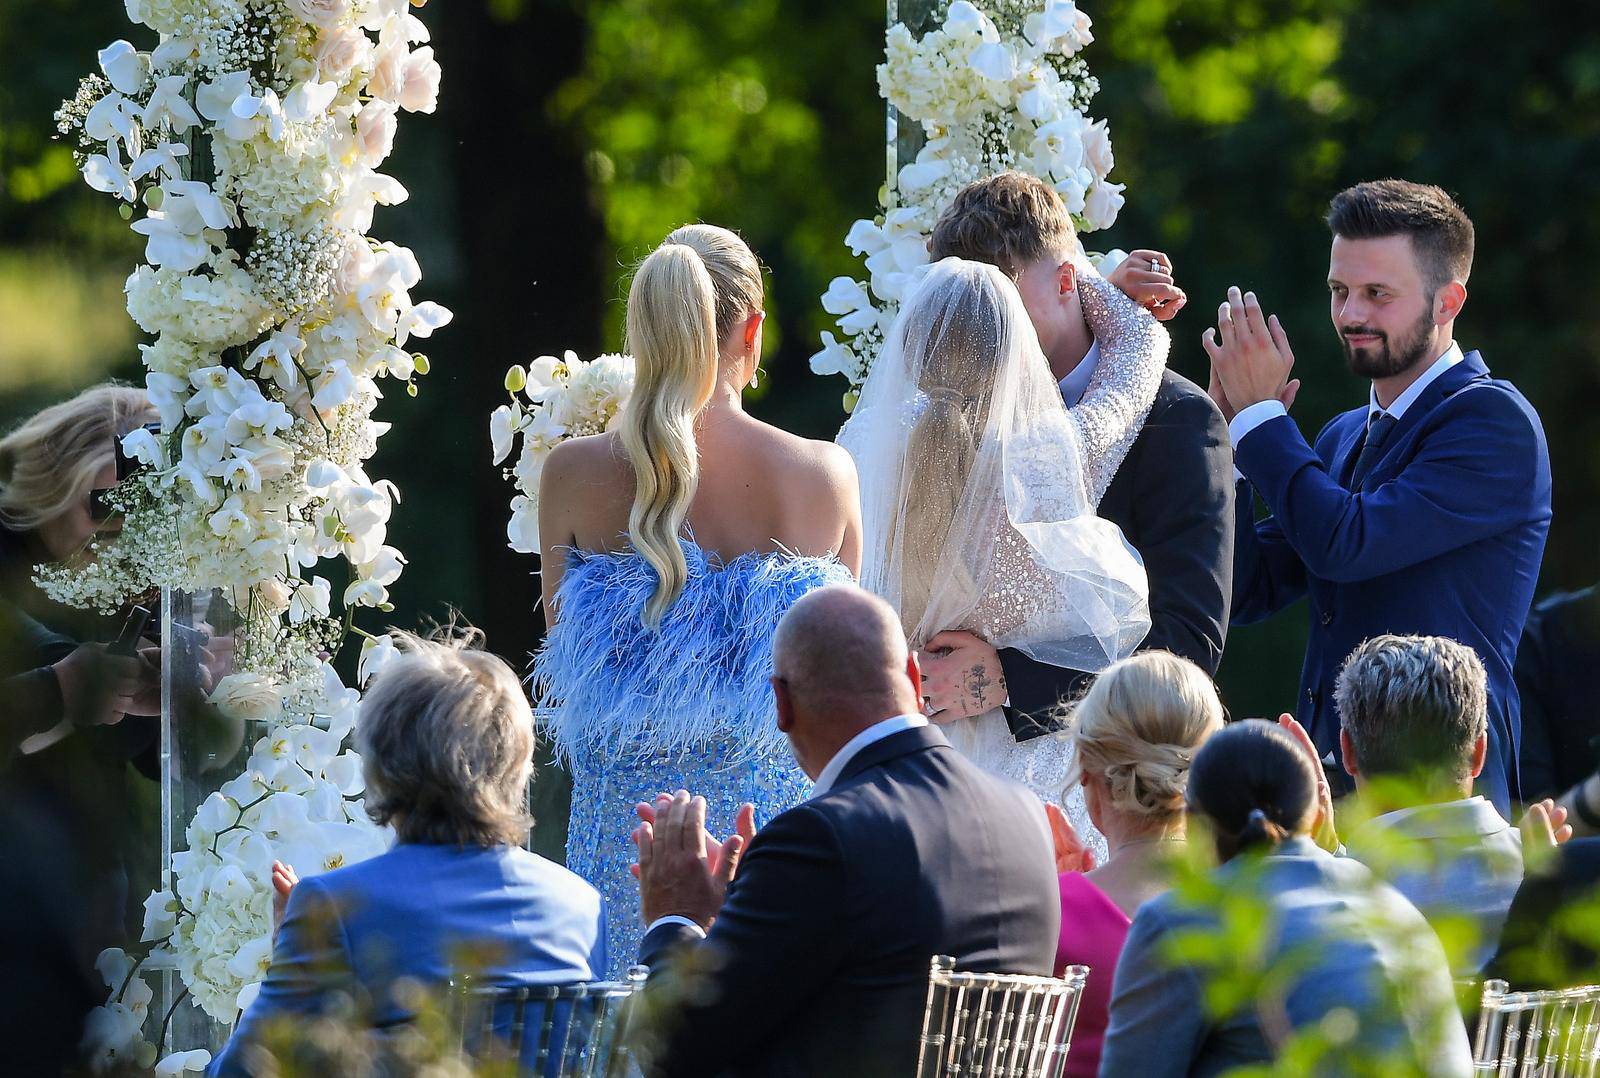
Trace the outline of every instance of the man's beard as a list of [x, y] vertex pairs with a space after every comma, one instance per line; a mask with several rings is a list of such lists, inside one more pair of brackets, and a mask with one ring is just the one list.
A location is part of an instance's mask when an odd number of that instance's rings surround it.
[[[1392, 348], [1388, 335], [1370, 326], [1343, 327], [1339, 333], [1350, 371], [1357, 376], [1373, 379], [1386, 378], [1404, 373], [1428, 357], [1430, 346], [1430, 335], [1434, 325], [1431, 310], [1425, 312], [1413, 327], [1413, 331], [1395, 342]], [[1349, 334], [1359, 335], [1368, 334], [1379, 338], [1376, 345], [1353, 348], [1348, 339]]]

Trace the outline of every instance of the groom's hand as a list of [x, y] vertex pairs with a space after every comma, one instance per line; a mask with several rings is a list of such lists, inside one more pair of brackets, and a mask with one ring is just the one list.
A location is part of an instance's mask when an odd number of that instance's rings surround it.
[[933, 721], [942, 723], [979, 715], [1003, 706], [1008, 694], [998, 652], [988, 643], [970, 632], [945, 630], [929, 640], [919, 656], [924, 697], [928, 705], [927, 712]]
[[1217, 328], [1206, 330], [1202, 343], [1211, 360], [1214, 378], [1213, 399], [1218, 400], [1218, 390], [1227, 403], [1223, 408], [1225, 414], [1236, 413], [1263, 401], [1280, 400], [1288, 407], [1299, 387], [1299, 381], [1288, 379], [1295, 360], [1286, 335], [1276, 316], [1265, 317], [1253, 292], [1242, 294], [1237, 287], [1230, 287], [1227, 301], [1219, 307]]

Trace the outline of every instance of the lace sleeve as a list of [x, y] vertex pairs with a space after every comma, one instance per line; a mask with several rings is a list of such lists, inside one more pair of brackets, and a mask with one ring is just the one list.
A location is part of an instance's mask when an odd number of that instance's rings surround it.
[[1080, 437], [1090, 501], [1097, 506], [1139, 433], [1153, 403], [1170, 347], [1170, 338], [1165, 329], [1114, 286], [1102, 278], [1084, 273], [1079, 279], [1085, 316], [1099, 346], [1100, 358], [1082, 402], [1069, 410]]

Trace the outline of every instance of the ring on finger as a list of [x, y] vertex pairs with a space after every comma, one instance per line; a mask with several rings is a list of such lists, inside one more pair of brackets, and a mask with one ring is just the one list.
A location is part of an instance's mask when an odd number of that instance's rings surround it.
[[1156, 258], [1150, 258], [1150, 267], [1153, 272], [1160, 273], [1163, 269], [1162, 263]]

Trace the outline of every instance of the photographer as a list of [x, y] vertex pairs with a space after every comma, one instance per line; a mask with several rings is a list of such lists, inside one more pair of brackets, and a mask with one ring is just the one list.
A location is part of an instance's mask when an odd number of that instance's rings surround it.
[[102, 384], [41, 412], [0, 440], [0, 675], [9, 705], [0, 736], [0, 761], [14, 757], [18, 749], [47, 752], [63, 719], [79, 730], [117, 723], [124, 715], [149, 716], [159, 713], [158, 665], [153, 647], [131, 656], [110, 654], [104, 644], [82, 641], [99, 634], [115, 635], [104, 619], [89, 617], [50, 602], [32, 582], [34, 566], [43, 562], [69, 562], [115, 520], [106, 519], [99, 496], [117, 483], [116, 446], [121, 436], [155, 418], [143, 389]]

